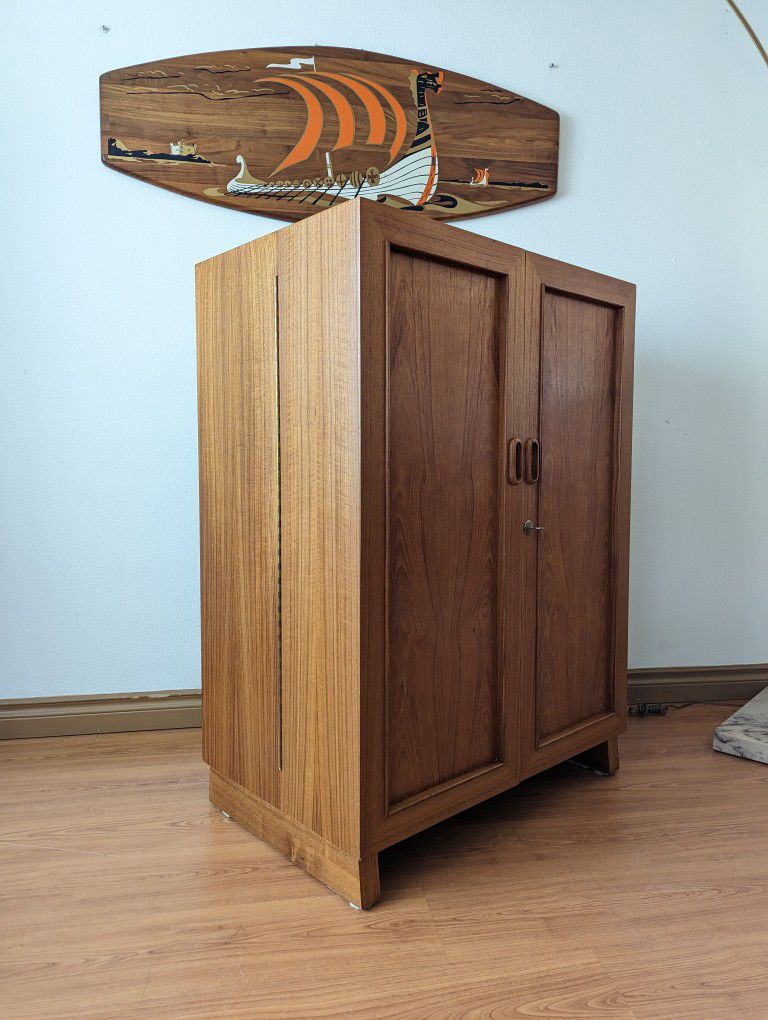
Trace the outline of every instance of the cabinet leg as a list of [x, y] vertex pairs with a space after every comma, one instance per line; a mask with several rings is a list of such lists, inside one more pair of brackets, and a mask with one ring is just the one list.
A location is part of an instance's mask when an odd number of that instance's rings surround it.
[[366, 909], [374, 905], [380, 899], [380, 887], [378, 854], [374, 853], [363, 858], [358, 862], [359, 884], [359, 896], [351, 901], [355, 906]]
[[573, 761], [607, 775], [612, 775], [616, 773], [619, 767], [618, 737], [612, 737], [590, 749], [574, 756]]

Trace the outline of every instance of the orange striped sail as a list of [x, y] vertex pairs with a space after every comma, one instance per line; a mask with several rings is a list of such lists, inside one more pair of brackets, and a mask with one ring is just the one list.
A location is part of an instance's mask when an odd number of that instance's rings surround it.
[[281, 84], [294, 90], [304, 101], [307, 113], [307, 121], [301, 137], [285, 159], [271, 172], [270, 177], [290, 166], [300, 163], [309, 158], [318, 146], [324, 124], [323, 108], [313, 89], [329, 100], [335, 112], [339, 126], [338, 135], [332, 151], [351, 146], [355, 143], [356, 122], [354, 109], [345, 94], [323, 79], [329, 79], [344, 86], [360, 100], [367, 114], [369, 130], [365, 145], [381, 145], [385, 143], [387, 125], [384, 102], [394, 121], [394, 133], [389, 149], [390, 163], [395, 159], [405, 139], [407, 128], [405, 113], [401, 105], [388, 89], [371, 80], [355, 74], [309, 71], [299, 74], [262, 77], [257, 81]]

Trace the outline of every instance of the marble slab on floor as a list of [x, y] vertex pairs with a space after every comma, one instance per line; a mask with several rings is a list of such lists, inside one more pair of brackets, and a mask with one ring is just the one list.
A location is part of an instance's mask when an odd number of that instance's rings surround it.
[[768, 764], [768, 686], [721, 724], [715, 731], [713, 742], [713, 749], [729, 754]]

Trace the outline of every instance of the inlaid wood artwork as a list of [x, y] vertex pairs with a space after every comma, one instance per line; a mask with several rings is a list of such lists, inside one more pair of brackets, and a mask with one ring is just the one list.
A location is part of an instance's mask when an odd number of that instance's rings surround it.
[[496, 212], [553, 196], [556, 191], [559, 123], [558, 113], [508, 90], [431, 65], [363, 51], [314, 46], [226, 51], [167, 59], [107, 72], [101, 76], [101, 148], [104, 165], [170, 190], [236, 209], [295, 220], [357, 196], [441, 219], [456, 219]]

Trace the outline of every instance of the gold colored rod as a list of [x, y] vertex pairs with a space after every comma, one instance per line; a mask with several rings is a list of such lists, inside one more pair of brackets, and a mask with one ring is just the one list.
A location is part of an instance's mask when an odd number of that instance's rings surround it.
[[749, 35], [765, 63], [768, 67], [768, 55], [760, 40], [749, 22], [737, 5], [733, 0], [728, 0], [729, 4]]

